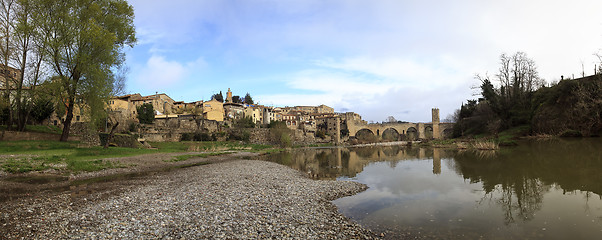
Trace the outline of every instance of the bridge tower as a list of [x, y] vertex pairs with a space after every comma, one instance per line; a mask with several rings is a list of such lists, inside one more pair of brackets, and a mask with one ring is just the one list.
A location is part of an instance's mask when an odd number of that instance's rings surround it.
[[335, 119], [335, 132], [335, 145], [340, 145], [341, 141], [340, 132], [341, 134], [340, 124], [341, 120], [339, 116], [336, 116]]
[[439, 125], [440, 121], [439, 114], [439, 109], [437, 108], [433, 108], [432, 111], [432, 119], [433, 137], [435, 139], [440, 139], [441, 137]]

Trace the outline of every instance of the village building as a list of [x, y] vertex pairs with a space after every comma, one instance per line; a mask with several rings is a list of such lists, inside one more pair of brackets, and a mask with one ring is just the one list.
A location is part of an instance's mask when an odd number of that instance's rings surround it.
[[156, 113], [156, 115], [168, 115], [173, 113], [174, 103], [175, 101], [165, 93], [155, 93], [157, 94], [142, 97], [141, 99], [135, 99], [131, 101], [133, 101], [135, 106], [138, 107], [146, 103], [151, 103]]
[[6, 81], [8, 76], [8, 88], [11, 89], [15, 89], [16, 84], [16, 80], [20, 77], [20, 70], [7, 66], [0, 64], [0, 89], [5, 90], [7, 89]]
[[225, 119], [232, 120], [236, 120], [244, 117], [244, 105], [239, 103], [234, 103], [228, 102], [223, 104], [224, 109]]
[[224, 105], [222, 102], [215, 100], [217, 99], [212, 99], [212, 100], [205, 102], [202, 103], [203, 114], [203, 118], [207, 120], [212, 120], [220, 122], [224, 121]]

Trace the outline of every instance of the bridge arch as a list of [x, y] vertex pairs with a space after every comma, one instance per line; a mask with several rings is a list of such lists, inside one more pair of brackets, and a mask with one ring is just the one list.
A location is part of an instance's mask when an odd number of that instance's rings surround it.
[[431, 126], [425, 126], [424, 132], [426, 140], [427, 139], [433, 139], [433, 127]]
[[400, 136], [400, 134], [398, 130], [394, 128], [386, 128], [382, 133], [382, 139], [384, 140], [395, 141], [399, 140]]
[[410, 141], [414, 141], [418, 139], [418, 130], [414, 127], [409, 127], [406, 131], [406, 140]]
[[372, 141], [376, 140], [376, 136], [372, 130], [365, 128], [358, 130], [355, 134], [355, 136], [358, 140], [363, 141]]

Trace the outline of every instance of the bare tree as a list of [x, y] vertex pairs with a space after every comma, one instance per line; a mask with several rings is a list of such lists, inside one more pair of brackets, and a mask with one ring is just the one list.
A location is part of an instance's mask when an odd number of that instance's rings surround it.
[[511, 56], [503, 53], [500, 57], [500, 61], [501, 65], [498, 73], [496, 76], [500, 83], [500, 93], [502, 98], [507, 102], [522, 104], [526, 103], [527, 101], [528, 94], [538, 89], [543, 84], [543, 80], [539, 77], [536, 65], [534, 61], [528, 57], [526, 53], [522, 52], [518, 52]]
[[394, 118], [396, 117], [390, 116], [387, 117], [387, 122], [392, 123], [394, 123], [398, 121]]

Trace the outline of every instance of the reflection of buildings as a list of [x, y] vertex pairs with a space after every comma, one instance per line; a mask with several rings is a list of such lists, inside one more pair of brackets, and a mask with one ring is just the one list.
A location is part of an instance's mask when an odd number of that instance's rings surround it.
[[354, 177], [359, 173], [363, 171], [364, 167], [373, 162], [391, 162], [391, 167], [395, 167], [399, 161], [422, 159], [433, 159], [433, 174], [441, 174], [441, 156], [446, 154], [445, 150], [437, 149], [411, 148], [400, 146], [388, 146], [386, 147], [337, 148], [327, 149], [308, 149], [291, 152], [282, 153], [270, 156], [271, 160], [279, 161], [294, 168], [306, 173], [311, 177], [317, 179], [335, 179], [340, 176]]

